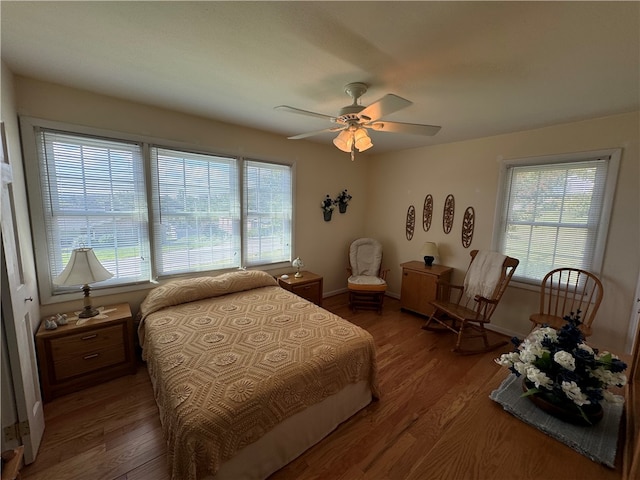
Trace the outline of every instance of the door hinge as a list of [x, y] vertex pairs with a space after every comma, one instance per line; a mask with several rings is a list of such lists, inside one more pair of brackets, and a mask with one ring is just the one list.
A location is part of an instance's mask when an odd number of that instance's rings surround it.
[[9, 426], [3, 428], [4, 436], [4, 441], [7, 442], [18, 439], [18, 440], [30, 434], [30, 429], [28, 421], [22, 421]]

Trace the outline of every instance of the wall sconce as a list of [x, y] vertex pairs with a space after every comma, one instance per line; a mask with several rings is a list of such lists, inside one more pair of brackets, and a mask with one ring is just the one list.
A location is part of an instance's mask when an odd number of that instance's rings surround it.
[[433, 242], [425, 242], [422, 247], [420, 254], [424, 258], [425, 266], [429, 266], [429, 267], [433, 265], [434, 257], [438, 257], [439, 255], [437, 244]]
[[105, 269], [96, 256], [92, 248], [79, 248], [73, 250], [70, 260], [65, 268], [53, 281], [54, 284], [68, 286], [81, 286], [84, 293], [84, 310], [77, 316], [80, 318], [90, 318], [99, 314], [98, 310], [92, 307], [90, 295], [90, 284], [97, 282], [106, 280], [114, 276], [112, 273]]

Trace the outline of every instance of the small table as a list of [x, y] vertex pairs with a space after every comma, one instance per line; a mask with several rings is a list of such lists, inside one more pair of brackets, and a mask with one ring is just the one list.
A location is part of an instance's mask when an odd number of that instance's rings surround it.
[[137, 368], [134, 350], [134, 335], [133, 320], [129, 304], [124, 303], [104, 307], [99, 315], [79, 322], [75, 312], [67, 313], [68, 323], [52, 330], [47, 330], [43, 320], [36, 334], [36, 341], [42, 391], [44, 400], [49, 401], [58, 396], [73, 392], [123, 375], [135, 373]]
[[323, 277], [310, 271], [301, 271], [301, 277], [296, 278], [294, 273], [290, 273], [286, 279], [279, 277], [278, 282], [281, 287], [306, 299], [322, 307], [323, 281]]

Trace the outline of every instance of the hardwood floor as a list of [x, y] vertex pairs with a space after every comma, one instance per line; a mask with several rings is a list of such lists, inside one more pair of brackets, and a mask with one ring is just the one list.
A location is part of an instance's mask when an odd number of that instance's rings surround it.
[[[354, 314], [348, 309], [346, 294], [325, 299], [324, 307], [369, 331], [376, 340], [381, 397], [341, 425], [328, 437], [272, 476], [269, 480], [306, 479], [455, 479], [493, 479], [539, 478], [617, 479], [621, 479], [620, 450], [615, 471], [600, 465], [513, 418], [488, 398], [488, 392], [497, 387], [507, 373], [492, 360], [510, 347], [485, 354], [462, 356], [450, 352], [456, 340], [452, 334], [427, 332], [420, 329], [424, 319], [400, 310], [399, 301], [387, 297], [383, 315], [361, 311]], [[37, 461], [22, 470], [23, 480], [169, 480], [163, 436], [148, 374], [141, 363], [137, 373], [57, 399], [45, 405], [46, 431]], [[478, 431], [492, 439], [490, 445], [477, 444]]]

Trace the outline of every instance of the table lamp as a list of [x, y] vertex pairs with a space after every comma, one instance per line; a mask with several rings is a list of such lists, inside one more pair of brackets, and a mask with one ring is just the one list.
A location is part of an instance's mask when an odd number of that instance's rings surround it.
[[296, 274], [293, 276], [296, 278], [300, 278], [303, 276], [300, 272], [300, 268], [304, 267], [304, 264], [302, 260], [298, 257], [292, 261], [292, 266], [296, 268], [297, 270]]
[[436, 243], [432, 242], [425, 242], [422, 247], [420, 255], [424, 257], [425, 266], [429, 266], [429, 267], [433, 265], [434, 257], [439, 256], [438, 248]]
[[68, 286], [81, 286], [84, 293], [84, 308], [78, 315], [79, 318], [90, 318], [98, 315], [99, 311], [92, 307], [90, 295], [90, 284], [112, 278], [113, 274], [106, 270], [97, 258], [92, 248], [77, 248], [72, 251], [71, 257], [66, 267], [53, 281], [54, 284]]

